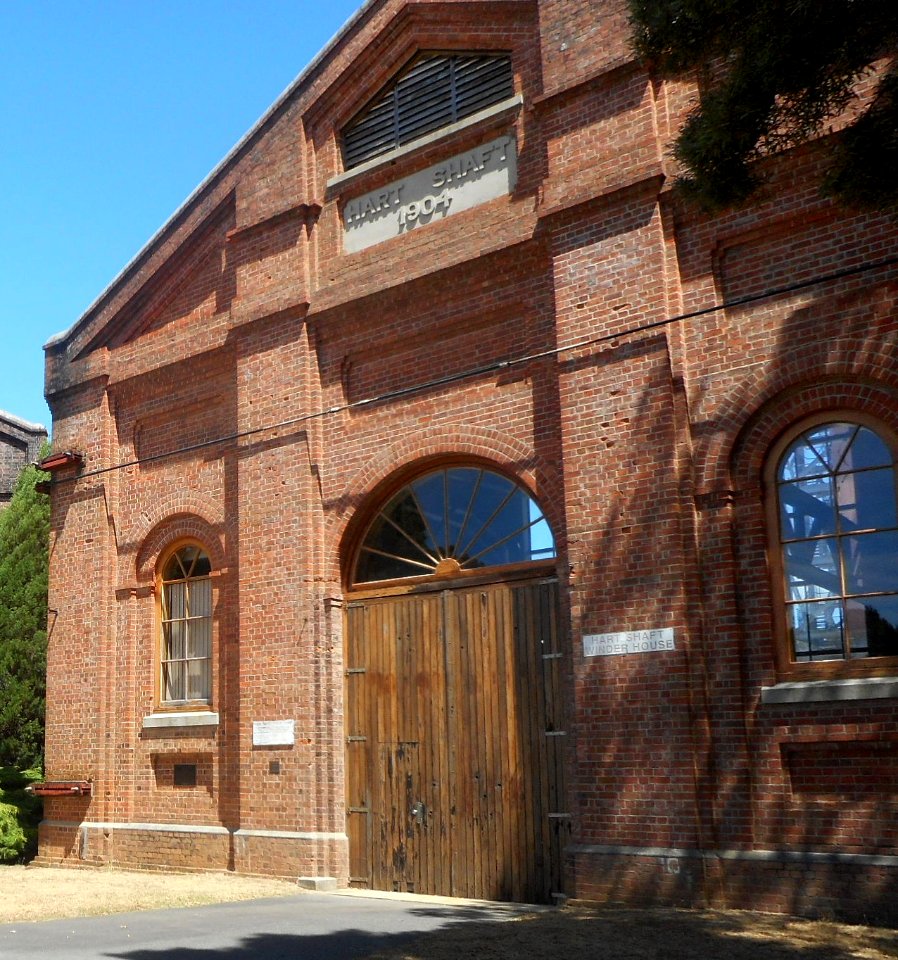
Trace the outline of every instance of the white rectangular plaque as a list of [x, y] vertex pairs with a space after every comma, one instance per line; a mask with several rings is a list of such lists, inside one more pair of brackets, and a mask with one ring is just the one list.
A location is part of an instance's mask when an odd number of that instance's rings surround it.
[[675, 649], [674, 628], [656, 629], [583, 635], [583, 651], [585, 657], [621, 655], [670, 651]]
[[253, 746], [270, 746], [293, 745], [295, 741], [295, 720], [267, 721], [253, 721]]
[[510, 136], [503, 136], [373, 191], [347, 201], [343, 207], [344, 251], [356, 252], [511, 192], [516, 184], [516, 140]]

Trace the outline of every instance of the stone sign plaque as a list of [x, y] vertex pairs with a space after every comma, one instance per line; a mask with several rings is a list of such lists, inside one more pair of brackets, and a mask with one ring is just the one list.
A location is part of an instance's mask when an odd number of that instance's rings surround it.
[[512, 136], [503, 136], [441, 162], [381, 188], [348, 200], [343, 207], [344, 249], [347, 253], [356, 252], [509, 193], [513, 190], [516, 182], [516, 142]]
[[267, 721], [253, 721], [253, 746], [276, 746], [295, 745], [295, 720]]
[[670, 651], [675, 650], [674, 628], [656, 629], [583, 635], [583, 652], [585, 657], [621, 655]]

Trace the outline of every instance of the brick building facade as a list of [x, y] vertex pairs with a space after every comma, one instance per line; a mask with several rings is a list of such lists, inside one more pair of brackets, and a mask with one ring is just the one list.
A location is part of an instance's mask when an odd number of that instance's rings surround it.
[[823, 141], [769, 162], [766, 192], [753, 207], [711, 219], [679, 204], [666, 149], [696, 90], [650, 78], [628, 52], [625, 10], [615, 0], [370, 0], [86, 313], [45, 349], [55, 442], [47, 735], [47, 789], [75, 791], [48, 798], [39, 841], [42, 860], [227, 869], [418, 891], [517, 899], [579, 898], [717, 905], [895, 919], [898, 631], [894, 457], [898, 441], [895, 221], [840, 211], [816, 192]]
[[47, 438], [47, 429], [41, 425], [29, 422], [4, 411], [0, 410], [0, 510], [9, 503], [17, 481], [24, 467], [37, 461], [40, 456], [41, 447]]

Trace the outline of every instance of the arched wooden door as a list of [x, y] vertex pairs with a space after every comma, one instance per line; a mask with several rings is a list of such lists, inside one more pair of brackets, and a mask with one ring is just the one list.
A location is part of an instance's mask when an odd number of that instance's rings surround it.
[[[562, 850], [569, 827], [563, 788], [562, 652], [559, 644], [558, 586], [554, 576], [531, 577], [540, 563], [530, 557], [508, 569], [460, 571], [456, 577], [417, 578], [413, 583], [372, 586], [347, 600], [346, 614], [347, 827], [350, 843], [350, 880], [354, 886], [487, 899], [547, 902], [562, 889]], [[452, 553], [437, 538], [427, 547], [435, 563], [447, 568]], [[483, 513], [495, 508], [496, 495], [487, 506], [455, 505], [454, 512]], [[414, 511], [424, 513], [430, 501], [421, 493]], [[461, 519], [455, 521], [458, 543], [467, 541]], [[408, 502], [397, 511], [394, 497], [392, 517], [410, 513]], [[451, 531], [450, 505], [443, 505], [446, 531]], [[378, 544], [376, 520], [366, 544]], [[508, 538], [507, 524], [490, 535]], [[437, 479], [450, 490], [446, 470]], [[437, 526], [432, 517], [416, 529]]]

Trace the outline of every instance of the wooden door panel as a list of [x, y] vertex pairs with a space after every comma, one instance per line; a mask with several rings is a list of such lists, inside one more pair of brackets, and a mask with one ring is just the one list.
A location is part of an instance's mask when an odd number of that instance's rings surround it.
[[479, 898], [547, 901], [560, 887], [560, 864], [566, 824], [560, 816], [563, 799], [560, 716], [560, 666], [557, 619], [557, 586], [552, 582], [489, 585], [349, 604], [347, 612], [347, 793], [352, 877], [373, 887]]

